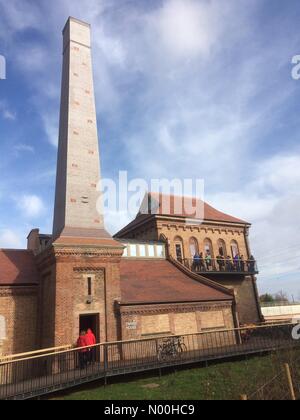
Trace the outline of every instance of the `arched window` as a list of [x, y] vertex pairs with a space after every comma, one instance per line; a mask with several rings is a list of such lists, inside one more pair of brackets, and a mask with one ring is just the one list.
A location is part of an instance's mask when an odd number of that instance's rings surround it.
[[227, 257], [227, 253], [226, 244], [224, 240], [220, 239], [219, 238], [218, 245], [218, 249], [219, 255], [223, 257]]
[[195, 255], [199, 253], [199, 249], [198, 242], [196, 238], [191, 238], [189, 242], [190, 250], [190, 254], [193, 259]]
[[210, 255], [213, 259], [213, 250], [212, 241], [210, 239], [206, 238], [204, 242], [204, 248], [205, 256], [208, 255]]
[[1, 316], [0, 314], [0, 340], [2, 340], [6, 339], [6, 325], [4, 316]]
[[234, 239], [231, 243], [231, 247], [232, 257], [235, 258], [238, 254], [239, 256], [239, 249], [238, 244]]
[[183, 241], [181, 237], [177, 236], [174, 240], [175, 244], [175, 251], [176, 259], [181, 262], [183, 262], [184, 258], [184, 252]]

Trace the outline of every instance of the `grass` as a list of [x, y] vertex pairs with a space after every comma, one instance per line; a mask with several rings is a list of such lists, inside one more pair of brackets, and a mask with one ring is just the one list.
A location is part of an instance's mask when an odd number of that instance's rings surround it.
[[160, 378], [156, 376], [139, 378], [127, 377], [125, 382], [113, 383], [105, 387], [103, 385], [95, 384], [86, 388], [65, 394], [61, 394], [51, 398], [55, 400], [235, 400], [239, 399], [241, 394], [251, 394], [261, 385], [270, 379], [278, 370], [278, 363], [274, 360], [274, 356], [269, 355], [267, 356], [251, 358], [249, 360], [235, 361], [216, 364], [207, 367], [188, 369], [166, 374]]

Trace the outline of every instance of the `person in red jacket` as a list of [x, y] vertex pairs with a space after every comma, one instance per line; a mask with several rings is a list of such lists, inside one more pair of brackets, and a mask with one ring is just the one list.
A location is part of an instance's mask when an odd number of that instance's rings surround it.
[[77, 348], [79, 348], [78, 353], [79, 357], [79, 361], [80, 369], [84, 369], [87, 365], [87, 359], [88, 351], [87, 346], [88, 346], [86, 338], [86, 333], [85, 331], [81, 331], [80, 335], [77, 341]]
[[[85, 338], [87, 345], [88, 346], [94, 346], [96, 343], [96, 338], [91, 329], [88, 329], [86, 335], [85, 334]], [[88, 353], [87, 357], [88, 361], [90, 364], [94, 362], [95, 360], [95, 356], [96, 348], [94, 347], [88, 349]]]

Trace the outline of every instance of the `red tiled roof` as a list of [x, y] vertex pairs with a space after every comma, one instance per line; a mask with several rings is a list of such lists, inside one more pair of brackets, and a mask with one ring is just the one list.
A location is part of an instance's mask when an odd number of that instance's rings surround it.
[[21, 285], [38, 284], [38, 273], [36, 268], [34, 256], [31, 251], [23, 250], [8, 250], [2, 249], [0, 252], [0, 286], [7, 285]]
[[121, 275], [121, 290], [122, 296], [121, 303], [125, 304], [152, 303], [196, 302], [233, 300], [233, 297], [228, 290], [228, 294], [218, 289], [195, 280], [175, 267], [172, 263], [166, 260], [157, 260], [129, 259], [123, 258], [120, 265]]
[[[156, 193], [148, 193], [146, 196], [140, 212], [135, 219], [114, 236], [117, 237], [121, 236], [141, 223], [142, 224], [156, 216], [164, 216], [194, 219], [199, 219], [196, 213], [196, 209], [192, 214], [191, 210], [198, 208], [202, 209], [202, 217], [204, 221], [210, 221], [232, 223], [236, 223], [245, 225], [249, 225], [249, 223], [243, 220], [224, 213], [214, 208], [207, 203], [195, 198], [189, 197], [182, 197], [171, 195], [172, 196]], [[148, 210], [149, 206], [152, 211]]]
[[166, 195], [159, 193], [148, 193], [148, 200], [151, 199], [152, 213], [159, 215], [165, 215], [177, 217], [193, 218], [197, 218], [196, 209], [202, 209], [202, 216], [204, 220], [239, 223], [247, 224], [247, 222], [219, 211], [203, 201], [194, 197], [189, 197], [170, 195]]

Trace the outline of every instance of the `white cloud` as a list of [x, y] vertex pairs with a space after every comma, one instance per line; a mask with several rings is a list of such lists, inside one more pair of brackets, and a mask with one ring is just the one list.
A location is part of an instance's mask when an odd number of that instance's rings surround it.
[[132, 219], [129, 214], [125, 211], [108, 211], [104, 213], [105, 222], [105, 226], [108, 231], [113, 235], [117, 233], [121, 228], [126, 226]]
[[28, 144], [19, 143], [21, 144], [16, 144], [14, 147], [14, 149], [17, 155], [24, 153], [34, 153], [35, 151], [34, 147]]
[[16, 120], [16, 114], [11, 112], [12, 111], [6, 110], [4, 110], [3, 113], [3, 118], [7, 120], [14, 121]]
[[0, 248], [12, 248], [17, 249], [21, 247], [22, 246], [23, 238], [20, 237], [20, 235], [13, 231], [9, 229], [5, 229], [1, 231], [0, 232]]
[[[260, 271], [259, 286], [262, 291], [268, 291], [276, 292], [282, 284], [282, 278], [289, 276], [293, 273], [297, 276], [300, 271], [300, 246], [299, 209], [300, 205], [299, 178], [300, 155], [296, 150], [294, 154], [286, 155], [278, 155], [268, 158], [256, 165], [253, 178], [250, 182], [245, 184], [243, 190], [206, 195], [207, 200], [222, 210], [253, 223], [251, 230], [251, 245], [259, 264]], [[285, 287], [290, 291], [288, 282]]]
[[17, 199], [16, 199], [18, 207], [22, 212], [24, 216], [30, 218], [34, 218], [40, 216], [43, 212], [45, 208], [43, 201], [38, 196], [34, 195], [24, 195]]
[[[20, 50], [23, 52], [15, 58], [15, 63], [13, 64], [18, 64], [19, 68], [25, 73], [25, 72], [32, 76], [37, 73], [45, 72], [45, 69], [49, 68], [50, 64], [50, 58], [44, 45], [40, 45], [30, 46], [20, 45]], [[44, 87], [46, 93], [48, 89], [48, 83]]]
[[44, 129], [48, 139], [49, 143], [55, 147], [57, 147], [58, 143], [58, 138], [59, 134], [58, 129], [59, 131], [58, 122], [58, 113], [53, 113], [49, 114], [45, 113], [42, 117], [42, 120], [44, 125]]
[[6, 102], [4, 101], [0, 101], [0, 114], [4, 120], [15, 121], [17, 117], [16, 113], [10, 110]]
[[15, 32], [30, 28], [36, 28], [39, 26], [40, 20], [42, 16], [39, 9], [36, 5], [32, 4], [30, 8], [25, 2], [21, 2], [17, 0], [11, 0], [8, 2], [5, 0], [0, 0], [0, 7], [2, 12], [3, 20], [3, 24], [7, 32], [8, 31]]
[[154, 30], [156, 29], [158, 37], [162, 43], [160, 43], [166, 50], [166, 52], [179, 59], [190, 59], [200, 54], [206, 56], [210, 51], [217, 40], [221, 26], [219, 24], [218, 17], [222, 8], [215, 9], [213, 3], [206, 3], [193, 0], [171, 0], [163, 3], [163, 7], [151, 17]]
[[[43, 42], [26, 48], [18, 44], [13, 50], [19, 58], [16, 62], [34, 93], [28, 100], [41, 116], [45, 132], [51, 144], [57, 146], [61, 57], [61, 29], [69, 14], [92, 23], [95, 83], [98, 111], [107, 126], [115, 128], [122, 120], [122, 125], [114, 138], [111, 157], [115, 163], [115, 147], [124, 169], [128, 169], [132, 176], [157, 177], [205, 178], [207, 198], [218, 208], [253, 222], [252, 235], [253, 249], [263, 268], [263, 279], [286, 270], [286, 262], [275, 268], [265, 258], [275, 246], [279, 250], [297, 245], [299, 232], [295, 228], [297, 218], [300, 165], [299, 151], [288, 149], [291, 153], [283, 155], [277, 152], [276, 135], [281, 123], [289, 124], [288, 107], [295, 98], [296, 84], [290, 84], [290, 59], [297, 51], [298, 34], [296, 30], [285, 34], [286, 21], [281, 22], [283, 31], [266, 36], [268, 21], [261, 28], [256, 24], [261, 8], [261, 1], [221, 1], [179, 0], [166, 0], [155, 3], [147, 2], [147, 8], [110, 0], [55, 1], [29, 7], [20, 6], [18, 1], [0, 1], [6, 19], [0, 33], [12, 43], [17, 32], [31, 27], [43, 34]], [[110, 214], [107, 223], [115, 231], [128, 221], [127, 217]], [[104, 138], [107, 150], [113, 142], [110, 138]], [[47, 26], [42, 23], [46, 14]]]

